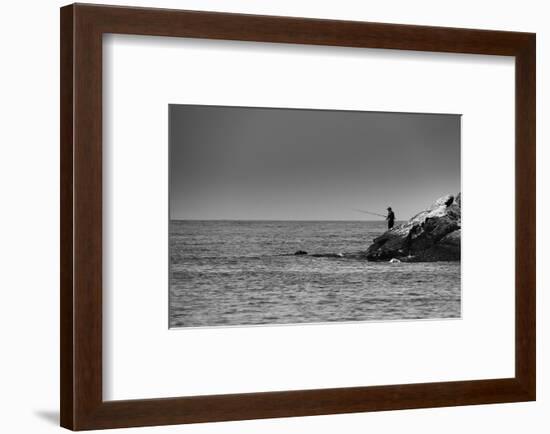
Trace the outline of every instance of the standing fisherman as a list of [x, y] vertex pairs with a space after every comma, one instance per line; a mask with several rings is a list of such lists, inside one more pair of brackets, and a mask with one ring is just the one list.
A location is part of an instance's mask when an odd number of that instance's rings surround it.
[[388, 230], [392, 229], [394, 225], [395, 217], [395, 215], [391, 207], [388, 207], [387, 209], [388, 213], [386, 217], [386, 219], [388, 223]]
[[372, 215], [383, 217], [386, 218], [384, 219], [388, 222], [387, 225], [389, 231], [393, 228], [395, 220], [395, 215], [391, 207], [387, 207], [388, 215], [384, 215], [372, 212], [359, 209], [353, 209], [356, 211], [367, 214]]

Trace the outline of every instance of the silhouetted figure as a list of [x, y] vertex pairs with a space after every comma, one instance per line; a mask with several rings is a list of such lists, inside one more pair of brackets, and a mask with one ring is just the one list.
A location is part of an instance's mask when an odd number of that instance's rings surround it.
[[392, 229], [393, 228], [395, 219], [395, 215], [391, 207], [388, 207], [387, 209], [388, 213], [386, 217], [386, 220], [388, 224], [388, 230]]

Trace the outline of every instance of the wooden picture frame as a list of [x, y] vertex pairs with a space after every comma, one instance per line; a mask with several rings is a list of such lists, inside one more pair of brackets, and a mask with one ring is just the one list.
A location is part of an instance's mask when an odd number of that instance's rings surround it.
[[[74, 4], [61, 8], [61, 241], [61, 307], [60, 311], [61, 355], [61, 425], [72, 430], [113, 428], [298, 416], [525, 401], [535, 400], [536, 380], [535, 321], [535, 204], [535, 34], [526, 33], [264, 16], [203, 12]], [[516, 157], [515, 180], [516, 231], [515, 330], [515, 376], [511, 378], [363, 387], [117, 401], [103, 401], [102, 394], [102, 36], [106, 33], [355, 47], [511, 56], [515, 56], [515, 141]]]

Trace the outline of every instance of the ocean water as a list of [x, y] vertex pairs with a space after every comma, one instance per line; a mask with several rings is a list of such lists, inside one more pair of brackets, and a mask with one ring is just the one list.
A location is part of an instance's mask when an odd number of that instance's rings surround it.
[[385, 222], [299, 221], [184, 221], [172, 220], [170, 224], [170, 292], [169, 315], [171, 327], [225, 326], [244, 325], [426, 319], [459, 318], [461, 311], [460, 262], [412, 263], [374, 263], [359, 259], [294, 256], [296, 250], [305, 250], [310, 253], [352, 253], [366, 250], [371, 241], [385, 230]]

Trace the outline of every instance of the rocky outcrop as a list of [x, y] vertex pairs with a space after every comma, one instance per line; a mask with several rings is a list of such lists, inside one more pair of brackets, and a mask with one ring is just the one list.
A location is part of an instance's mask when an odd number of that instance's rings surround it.
[[456, 197], [449, 195], [440, 198], [427, 209], [412, 217], [407, 223], [394, 227], [375, 239], [364, 255], [371, 261], [388, 261], [395, 258], [403, 261], [455, 261], [460, 260], [461, 232], [461, 197], [460, 192]]

